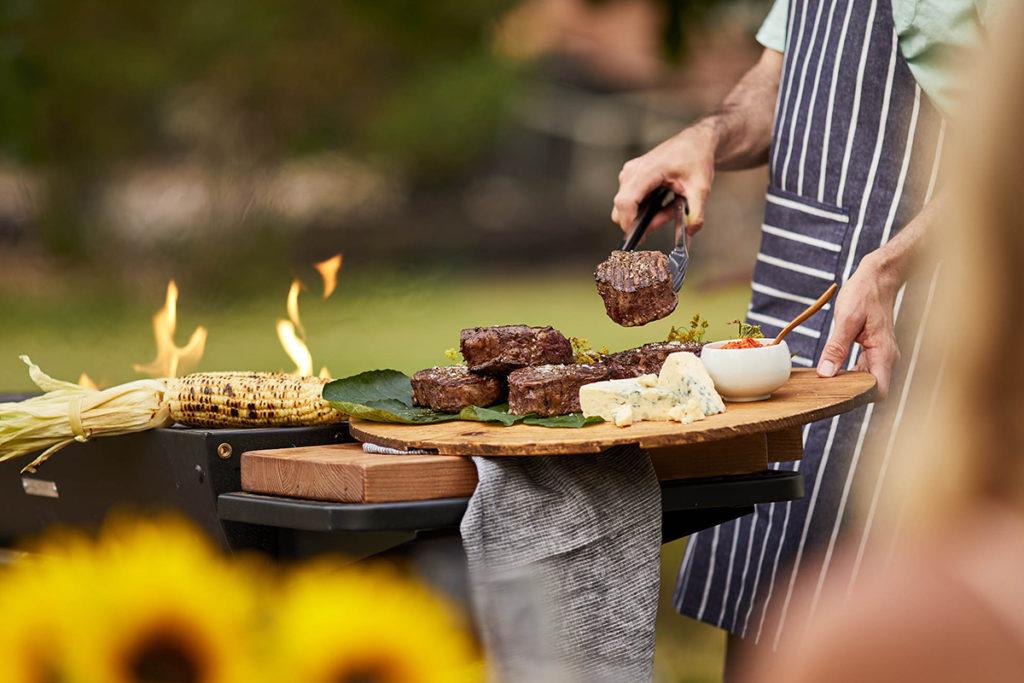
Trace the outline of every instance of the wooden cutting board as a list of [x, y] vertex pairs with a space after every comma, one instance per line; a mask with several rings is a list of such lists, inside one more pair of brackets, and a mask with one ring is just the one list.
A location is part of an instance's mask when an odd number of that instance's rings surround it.
[[[248, 451], [241, 455], [241, 487], [246, 492], [348, 503], [379, 503], [469, 496], [475, 488], [477, 480], [476, 468], [470, 458], [441, 455], [385, 455], [364, 453], [360, 444], [334, 444], [314, 446]], [[655, 471], [661, 481], [701, 477], [722, 476], [764, 471], [770, 462], [800, 459], [802, 451], [801, 431], [798, 427], [763, 435], [748, 435], [722, 441], [686, 445], [649, 451]]]
[[875, 380], [869, 373], [849, 372], [833, 378], [819, 378], [813, 369], [795, 369], [787, 384], [776, 392], [770, 400], [748, 403], [728, 403], [726, 412], [686, 425], [670, 422], [641, 422], [625, 428], [603, 423], [579, 429], [552, 428], [524, 425], [508, 427], [483, 423], [459, 421], [427, 425], [406, 425], [379, 423], [353, 419], [350, 424], [351, 435], [362, 441], [400, 449], [428, 449], [444, 455], [524, 456], [597, 453], [613, 446], [635, 444], [647, 449], [677, 446], [781, 431], [850, 411], [872, 401], [875, 395]]

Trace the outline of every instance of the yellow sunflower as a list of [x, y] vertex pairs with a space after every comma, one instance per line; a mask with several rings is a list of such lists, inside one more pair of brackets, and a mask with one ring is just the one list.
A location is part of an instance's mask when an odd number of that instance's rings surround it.
[[66, 662], [69, 644], [75, 636], [67, 618], [67, 611], [83, 609], [88, 598], [81, 589], [80, 581], [88, 585], [91, 567], [84, 539], [68, 536], [63, 538], [61, 554], [27, 554], [20, 556], [9, 566], [0, 568], [0, 611], [3, 627], [0, 637], [0, 681], [7, 683], [46, 683], [57, 680], [66, 680]]
[[293, 573], [286, 582], [280, 600], [276, 602], [268, 650], [274, 654], [269, 680], [314, 683], [441, 683], [482, 681], [483, 668], [474, 644], [458, 614], [451, 607], [421, 585], [401, 576], [397, 571], [382, 566], [338, 568], [321, 561]]
[[253, 679], [252, 633], [256, 622], [255, 591], [256, 573], [224, 561], [196, 530], [180, 522], [165, 519], [150, 522], [118, 521], [106, 527], [94, 552], [95, 584], [81, 587], [94, 593], [91, 609], [72, 615], [77, 635], [69, 651], [69, 680], [78, 683], [234, 683]]

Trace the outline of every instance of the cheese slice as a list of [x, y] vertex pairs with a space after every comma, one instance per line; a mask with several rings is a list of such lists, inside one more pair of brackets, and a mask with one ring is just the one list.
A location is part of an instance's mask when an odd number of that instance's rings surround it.
[[708, 415], [724, 412], [725, 407], [701, 361], [691, 353], [679, 352], [668, 356], [659, 376], [651, 374], [629, 379], [611, 380], [584, 385], [580, 390], [580, 405], [585, 416], [597, 416], [623, 427], [639, 421], [675, 421], [686, 423], [701, 419]]

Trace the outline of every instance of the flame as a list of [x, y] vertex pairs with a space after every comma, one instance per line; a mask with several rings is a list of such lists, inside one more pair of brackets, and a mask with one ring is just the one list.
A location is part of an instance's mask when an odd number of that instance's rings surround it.
[[344, 255], [340, 253], [319, 263], [315, 263], [314, 266], [320, 274], [322, 278], [324, 287], [323, 294], [324, 299], [329, 298], [337, 286], [337, 275], [342, 265]]
[[174, 334], [176, 330], [176, 307], [178, 295], [178, 287], [173, 279], [168, 282], [164, 306], [153, 317], [152, 322], [157, 351], [155, 359], [147, 364], [138, 364], [132, 365], [135, 371], [155, 377], [175, 377], [180, 369], [193, 367], [198, 363], [203, 354], [207, 337], [207, 330], [202, 326], [197, 326], [186, 345], [179, 348], [174, 341]]
[[98, 390], [98, 386], [96, 384], [89, 376], [89, 375], [83, 372], [81, 373], [77, 383], [80, 387], [91, 390]]
[[292, 283], [287, 297], [286, 306], [289, 320], [278, 320], [276, 327], [278, 338], [286, 353], [295, 364], [296, 368], [292, 374], [300, 376], [313, 376], [313, 363], [311, 354], [305, 340], [305, 332], [301, 323], [298, 300], [301, 289], [301, 282], [296, 278]]
[[319, 379], [329, 380], [333, 379], [331, 374], [326, 366], [323, 366], [320, 371], [318, 375]]

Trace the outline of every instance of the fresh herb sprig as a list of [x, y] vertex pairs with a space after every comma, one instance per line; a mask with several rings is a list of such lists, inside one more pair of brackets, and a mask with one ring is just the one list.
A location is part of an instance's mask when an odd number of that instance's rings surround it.
[[460, 351], [457, 347], [448, 348], [444, 353], [445, 357], [449, 360], [451, 365], [466, 365], [465, 360]]
[[764, 335], [759, 325], [754, 325], [748, 324], [741, 320], [737, 319], [737, 320], [730, 321], [730, 324], [736, 324], [738, 328], [737, 338], [764, 338]]
[[699, 314], [695, 314], [689, 322], [688, 328], [686, 329], [673, 326], [667, 336], [666, 341], [672, 342], [673, 341], [685, 343], [701, 343], [704, 339], [705, 335], [710, 324], [707, 320], [703, 319]]
[[569, 341], [572, 347], [575, 363], [586, 364], [596, 363], [600, 361], [602, 356], [608, 355], [610, 353], [607, 346], [595, 351], [586, 338], [570, 337]]

